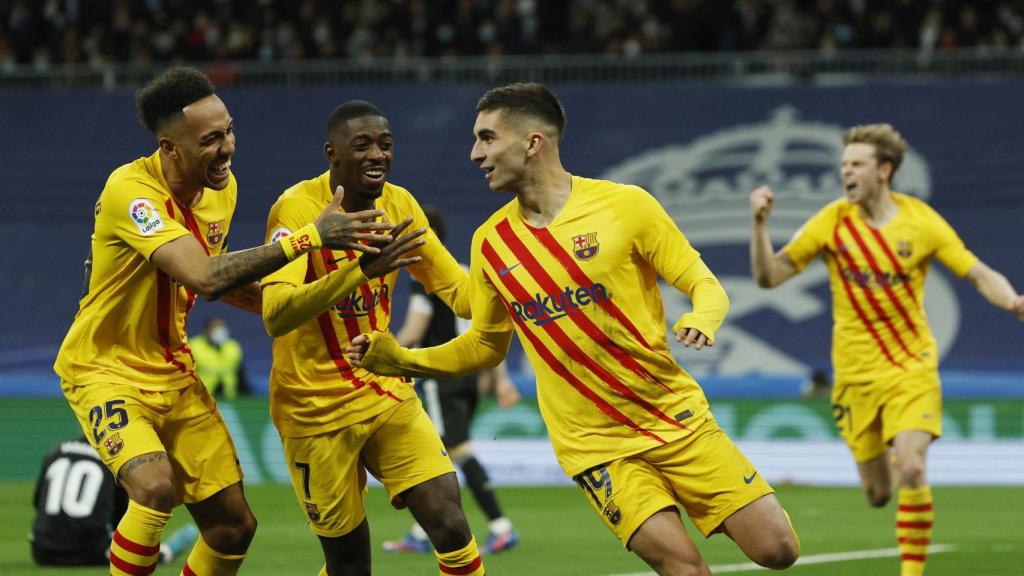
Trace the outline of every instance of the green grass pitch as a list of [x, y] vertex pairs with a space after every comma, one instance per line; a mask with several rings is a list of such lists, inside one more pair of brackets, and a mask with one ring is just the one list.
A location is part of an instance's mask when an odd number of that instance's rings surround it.
[[[488, 574], [607, 576], [650, 572], [644, 563], [622, 549], [575, 488], [500, 488], [499, 496], [523, 538], [519, 549], [485, 559]], [[955, 546], [954, 550], [930, 556], [926, 575], [1010, 576], [1024, 574], [1024, 488], [936, 488], [935, 492], [937, 525], [932, 542]], [[801, 537], [804, 558], [833, 553], [894, 548], [894, 503], [883, 509], [870, 509], [857, 489], [780, 486], [779, 495], [791, 515]], [[262, 485], [247, 487], [247, 495], [260, 524], [241, 575], [315, 575], [322, 562], [319, 546], [307, 526], [289, 485]], [[103, 569], [39, 569], [32, 564], [25, 538], [31, 522], [31, 484], [23, 482], [0, 482], [0, 505], [5, 513], [0, 527], [0, 573], [9, 576], [73, 576], [105, 573]], [[371, 489], [366, 499], [373, 539], [375, 576], [438, 574], [432, 555], [390, 555], [380, 551], [380, 540], [401, 536], [411, 523], [409, 513], [391, 509], [381, 488]], [[803, 576], [898, 575], [897, 558], [878, 558], [796, 566], [786, 572]], [[696, 535], [700, 549], [711, 565], [731, 565], [748, 561], [729, 539], [721, 535], [705, 540]], [[463, 496], [473, 529], [481, 544], [486, 535], [486, 523], [465, 492]], [[183, 558], [174, 565], [158, 567], [156, 574], [178, 575]], [[187, 512], [178, 508], [170, 526], [175, 528], [187, 519]], [[691, 537], [697, 534], [689, 525]]]

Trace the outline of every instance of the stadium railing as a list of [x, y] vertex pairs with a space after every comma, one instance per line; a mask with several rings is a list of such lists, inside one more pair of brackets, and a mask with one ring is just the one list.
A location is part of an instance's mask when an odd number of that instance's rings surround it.
[[[300, 86], [357, 83], [501, 83], [526, 80], [547, 83], [715, 81], [758, 84], [814, 83], [819, 84], [852, 83], [885, 78], [905, 79], [959, 76], [1014, 76], [1024, 74], [1024, 49], [963, 48], [951, 50], [776, 51], [623, 55], [548, 55], [444, 58], [193, 62], [221, 85], [250, 86]], [[100, 87], [108, 89], [138, 86], [166, 67], [167, 63], [97, 65], [0, 65], [0, 87]]]

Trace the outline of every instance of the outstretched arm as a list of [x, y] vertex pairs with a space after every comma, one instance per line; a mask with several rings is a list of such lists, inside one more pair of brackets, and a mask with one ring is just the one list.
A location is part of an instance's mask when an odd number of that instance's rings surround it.
[[1006, 277], [979, 260], [969, 271], [966, 278], [988, 302], [997, 307], [1005, 310], [1017, 317], [1019, 321], [1024, 321], [1024, 296], [1017, 293]]
[[391, 333], [377, 332], [355, 336], [345, 353], [353, 364], [380, 375], [405, 376], [421, 378], [462, 376], [479, 372], [497, 365], [506, 357], [511, 340], [512, 332], [483, 332], [471, 327], [469, 331], [442, 345], [428, 348], [415, 349], [401, 348]]
[[794, 276], [798, 271], [796, 267], [788, 255], [784, 251], [775, 252], [767, 228], [767, 221], [770, 215], [774, 201], [774, 195], [771, 189], [765, 185], [754, 190], [750, 196], [750, 204], [753, 221], [753, 227], [750, 253], [752, 274], [757, 285], [763, 288], [772, 288]]
[[423, 228], [402, 235], [412, 221], [406, 220], [393, 230], [396, 240], [379, 246], [379, 253], [340, 264], [338, 269], [311, 283], [299, 285], [283, 282], [268, 283], [264, 288], [262, 310], [265, 328], [270, 336], [277, 337], [284, 335], [327, 310], [334, 304], [373, 278], [383, 276], [398, 268], [419, 261], [419, 256], [408, 257], [408, 253], [422, 245]]
[[[338, 192], [314, 223], [306, 229], [298, 230], [289, 240], [235, 252], [210, 257], [196, 239], [190, 235], [180, 237], [157, 248], [150, 257], [154, 265], [195, 293], [210, 299], [215, 299], [247, 283], [257, 280], [278, 269], [305, 251], [322, 246], [338, 249], [352, 249], [372, 254], [381, 252], [377, 244], [388, 243], [392, 237], [376, 233], [391, 230], [393, 225], [372, 221], [383, 215], [383, 211], [375, 210], [349, 214], [338, 211], [344, 191], [339, 187]], [[363, 245], [360, 241], [371, 242], [373, 246]]]

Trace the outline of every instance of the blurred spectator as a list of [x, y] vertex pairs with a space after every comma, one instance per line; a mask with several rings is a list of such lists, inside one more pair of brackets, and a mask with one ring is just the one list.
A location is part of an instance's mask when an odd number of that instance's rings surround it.
[[248, 394], [250, 390], [243, 362], [243, 352], [240, 344], [230, 337], [230, 332], [224, 319], [214, 316], [209, 319], [202, 334], [189, 339], [189, 345], [192, 351], [199, 376], [212, 395], [230, 400]]
[[808, 381], [803, 384], [801, 388], [802, 397], [813, 399], [820, 398], [831, 399], [831, 383], [828, 371], [817, 369], [811, 373]]
[[352, 0], [341, 3], [323, 0], [0, 0], [0, 64], [30, 64], [42, 70], [59, 63], [162, 62], [230, 60], [283, 60], [333, 58], [359, 59], [551, 53], [608, 53], [631, 54], [689, 51], [862, 48], [943, 48], [1024, 45], [1024, 1], [876, 0]]

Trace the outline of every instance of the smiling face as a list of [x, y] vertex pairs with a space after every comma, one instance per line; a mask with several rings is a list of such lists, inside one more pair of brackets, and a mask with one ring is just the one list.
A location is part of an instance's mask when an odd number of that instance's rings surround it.
[[874, 145], [862, 143], [853, 143], [847, 145], [844, 149], [841, 166], [841, 176], [845, 195], [852, 204], [862, 204], [875, 198], [886, 189], [893, 172], [892, 166], [890, 162], [879, 163]]
[[494, 191], [514, 191], [518, 182], [520, 182], [526, 169], [527, 153], [530, 142], [529, 136], [516, 122], [511, 122], [501, 109], [479, 112], [473, 129], [475, 141], [471, 151], [471, 160], [479, 165], [483, 169], [490, 188]]
[[210, 95], [184, 108], [182, 117], [169, 126], [165, 134], [160, 137], [161, 145], [172, 151], [171, 158], [186, 181], [191, 185], [219, 190], [226, 188], [229, 182], [231, 159], [235, 150], [235, 136], [233, 120], [224, 104], [217, 95]]
[[372, 200], [380, 196], [393, 160], [393, 139], [387, 119], [381, 116], [369, 115], [350, 119], [334, 130], [325, 146], [325, 153], [330, 164], [332, 180], [344, 187], [346, 196], [351, 194], [365, 200]]

